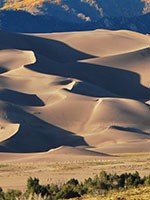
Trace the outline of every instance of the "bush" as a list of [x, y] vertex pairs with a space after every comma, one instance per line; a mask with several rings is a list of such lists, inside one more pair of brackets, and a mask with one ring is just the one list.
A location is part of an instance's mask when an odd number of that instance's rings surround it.
[[146, 177], [145, 175], [144, 179], [144, 185], [149, 186], [150, 186], [150, 175]]
[[0, 199], [4, 199], [4, 193], [2, 188], [0, 186]]
[[65, 184], [57, 195], [56, 194], [57, 199], [61, 199], [65, 198], [66, 199], [78, 197], [82, 197], [81, 196], [78, 192], [77, 190], [76, 192], [76, 189], [70, 186], [66, 185]]
[[72, 178], [72, 179], [69, 180], [66, 184], [68, 185], [77, 186], [79, 183], [77, 179]]
[[4, 198], [4, 200], [18, 200], [19, 198], [20, 196], [21, 198], [22, 192], [18, 190], [9, 190], [5, 193]]

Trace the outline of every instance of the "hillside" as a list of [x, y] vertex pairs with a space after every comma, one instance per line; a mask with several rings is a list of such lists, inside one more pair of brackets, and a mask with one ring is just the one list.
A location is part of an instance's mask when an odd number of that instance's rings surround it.
[[33, 1], [29, 0], [8, 0], [4, 1], [1, 1], [0, 21], [1, 29], [10, 31], [19, 32], [58, 32], [80, 30], [90, 30], [102, 28], [105, 29], [111, 29], [115, 30], [122, 29], [126, 29], [136, 31], [143, 33], [149, 33], [150, 31], [149, 25], [150, 13], [150, 4], [149, 0], [126, 0], [122, 1], [118, 0], [90, 0], [92, 1], [86, 0], [67, 1], [65, 0], [37, 0]]
[[[67, 15], [68, 12], [70, 16], [72, 16], [83, 19], [83, 20], [87, 21], [92, 20], [90, 21], [96, 20], [102, 17], [115, 17], [122, 16], [131, 17], [141, 15], [144, 13], [148, 13], [150, 10], [150, 1], [148, 0], [126, 0], [122, 2], [123, 1], [117, 0], [106, 0], [108, 1], [102, 0], [78, 0], [74, 1], [58, 0], [37, 0], [33, 1], [29, 0], [6, 0], [3, 4], [3, 9], [7, 9], [22, 10], [30, 12], [34, 14], [39, 14], [44, 13], [50, 15], [54, 15], [55, 13], [55, 16], [61, 17], [62, 14]], [[67, 19], [71, 21], [71, 18]]]
[[48, 17], [41, 15], [36, 16], [24, 11], [0, 11], [0, 29], [3, 30], [13, 32], [34, 33], [47, 33], [56, 32], [77, 31], [82, 31], [100, 29], [109, 29], [116, 30], [120, 29], [131, 30], [137, 31], [143, 33], [150, 33], [150, 28], [149, 24], [150, 18], [150, 14], [146, 14], [138, 17], [128, 18], [106, 18], [102, 18], [101, 21], [89, 22], [81, 22], [79, 23], [67, 22], [62, 19], [61, 20], [55, 17]]

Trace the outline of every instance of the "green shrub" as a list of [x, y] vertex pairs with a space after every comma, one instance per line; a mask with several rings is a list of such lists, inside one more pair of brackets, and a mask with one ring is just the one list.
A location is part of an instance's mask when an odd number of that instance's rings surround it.
[[146, 177], [145, 175], [144, 179], [144, 185], [149, 186], [150, 186], [150, 175]]
[[64, 185], [60, 191], [59, 191], [57, 195], [56, 194], [57, 199], [64, 199], [62, 198], [66, 199], [78, 197], [82, 197], [81, 196], [76, 189], [71, 186], [65, 185]]
[[4, 193], [2, 188], [0, 186], [0, 199], [4, 200], [2, 199], [4, 199]]
[[20, 196], [21, 198], [22, 192], [18, 190], [9, 190], [5, 193], [4, 198], [4, 200], [18, 200], [19, 198]]

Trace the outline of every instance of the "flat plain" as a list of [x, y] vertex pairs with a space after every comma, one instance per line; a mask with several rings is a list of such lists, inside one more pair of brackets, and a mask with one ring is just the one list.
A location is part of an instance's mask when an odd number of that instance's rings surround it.
[[126, 172], [133, 172], [138, 171], [141, 176], [148, 175], [150, 171], [150, 153], [144, 154], [126, 154], [118, 155], [111, 157], [104, 157], [102, 158], [97, 156], [93, 157], [89, 156], [69, 156], [63, 155], [51, 156], [47, 154], [43, 154], [37, 155], [39, 156], [33, 154], [29, 155], [20, 155], [15, 156], [10, 154], [9, 160], [1, 160], [0, 165], [0, 185], [4, 190], [11, 189], [19, 189], [24, 191], [26, 187], [27, 180], [30, 176], [34, 178], [35, 177], [39, 178], [41, 184], [57, 183], [59, 185], [63, 184], [71, 178], [75, 178], [81, 181], [90, 177], [93, 177], [98, 174], [103, 170], [109, 173], [115, 173], [120, 174]]

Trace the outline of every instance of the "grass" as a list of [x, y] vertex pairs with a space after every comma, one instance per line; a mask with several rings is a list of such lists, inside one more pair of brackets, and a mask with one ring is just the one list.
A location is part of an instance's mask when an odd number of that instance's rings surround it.
[[131, 188], [127, 190], [117, 191], [112, 191], [107, 194], [108, 195], [103, 195], [92, 197], [94, 196], [88, 196], [80, 198], [75, 198], [71, 200], [150, 200], [150, 186], [144, 186], [146, 187], [141, 186], [137, 188]]
[[4, 168], [9, 166], [10, 165], [4, 164], [0, 164], [0, 168]]
[[140, 157], [140, 158], [143, 157], [149, 157], [150, 155], [150, 153], [137, 153], [139, 154], [135, 153], [131, 153], [133, 154], [130, 153], [128, 154], [119, 154], [119, 157], [128, 158], [132, 158], [137, 157], [135, 158]]

